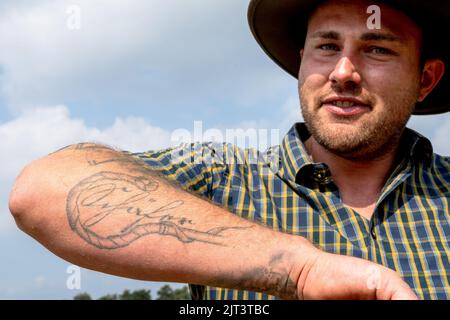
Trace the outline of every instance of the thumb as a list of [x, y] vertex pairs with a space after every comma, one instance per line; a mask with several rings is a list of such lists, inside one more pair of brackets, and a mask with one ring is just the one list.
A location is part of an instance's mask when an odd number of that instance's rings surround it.
[[418, 300], [418, 298], [414, 292], [410, 289], [408, 288], [404, 288], [406, 289], [402, 289], [398, 290], [393, 294], [391, 299], [394, 300]]

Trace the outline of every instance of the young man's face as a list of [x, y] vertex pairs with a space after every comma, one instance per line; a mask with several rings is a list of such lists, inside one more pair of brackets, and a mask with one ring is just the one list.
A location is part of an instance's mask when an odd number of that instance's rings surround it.
[[369, 16], [367, 9], [372, 3], [362, 1], [356, 2], [341, 1], [329, 1], [320, 7], [310, 18], [299, 74], [299, 89], [303, 115], [308, 128], [317, 142], [334, 153], [347, 158], [372, 158], [381, 155], [388, 150], [392, 142], [396, 143], [410, 116], [419, 97], [421, 72], [420, 71], [420, 51], [422, 35], [419, 27], [404, 14], [384, 5], [379, 5], [381, 9], [381, 29], [369, 30], [367, 23]]

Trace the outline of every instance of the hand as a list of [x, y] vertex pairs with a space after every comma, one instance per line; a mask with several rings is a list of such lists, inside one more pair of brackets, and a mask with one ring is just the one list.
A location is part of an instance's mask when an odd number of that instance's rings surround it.
[[315, 255], [306, 266], [301, 273], [297, 289], [299, 298], [308, 299], [359, 299], [394, 300], [417, 300], [417, 297], [410, 288], [407, 283], [402, 280], [397, 273], [392, 270], [372, 262], [357, 258], [327, 253], [317, 250]]

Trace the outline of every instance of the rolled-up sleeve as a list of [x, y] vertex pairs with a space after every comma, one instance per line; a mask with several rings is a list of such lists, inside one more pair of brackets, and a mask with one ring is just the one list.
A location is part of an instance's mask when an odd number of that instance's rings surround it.
[[142, 160], [154, 170], [159, 172], [168, 178], [178, 182], [184, 189], [189, 190], [207, 197], [211, 199], [214, 192], [219, 185], [224, 173], [226, 172], [227, 168], [223, 155], [223, 149], [224, 145], [220, 143], [208, 142], [204, 143], [185, 143], [175, 147], [154, 151], [149, 151], [136, 153], [132, 153], [132, 155]]

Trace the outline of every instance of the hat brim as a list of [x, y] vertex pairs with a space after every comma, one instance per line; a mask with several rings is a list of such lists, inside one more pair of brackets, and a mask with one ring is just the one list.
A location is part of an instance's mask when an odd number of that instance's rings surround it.
[[[305, 38], [308, 18], [313, 11], [323, 0], [251, 0], [248, 9], [248, 20], [250, 28], [257, 42], [269, 57], [284, 70], [297, 79], [300, 66], [300, 50], [303, 46]], [[450, 1], [430, 0], [425, 1], [413, 0], [393, 0], [391, 1], [380, 1], [405, 12], [421, 25], [426, 25], [428, 30], [433, 30], [433, 37], [437, 35], [444, 39], [439, 40], [439, 56], [446, 65], [446, 71], [440, 82], [424, 101], [417, 104], [413, 114], [422, 115], [444, 113], [450, 111], [450, 56], [449, 44], [447, 38], [450, 33]]]

